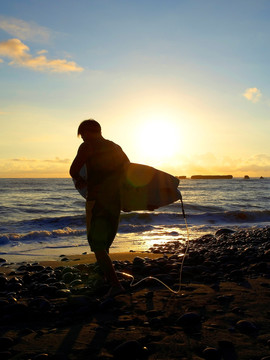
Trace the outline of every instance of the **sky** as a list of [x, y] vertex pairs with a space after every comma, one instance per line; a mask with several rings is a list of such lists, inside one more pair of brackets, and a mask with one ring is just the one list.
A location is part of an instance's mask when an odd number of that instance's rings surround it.
[[175, 175], [184, 176], [203, 174], [230, 174], [234, 176], [270, 177], [270, 75], [269, 66], [270, 2], [266, 0], [49, 0], [1, 0], [0, 17], [0, 177], [68, 177], [70, 165], [82, 140], [77, 137], [77, 128], [81, 121], [92, 118], [101, 123], [103, 136], [119, 144], [129, 157], [130, 161], [150, 165]]

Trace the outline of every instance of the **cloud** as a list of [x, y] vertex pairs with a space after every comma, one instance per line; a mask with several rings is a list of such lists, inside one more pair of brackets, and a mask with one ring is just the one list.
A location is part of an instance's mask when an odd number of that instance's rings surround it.
[[262, 176], [265, 173], [269, 173], [270, 171], [270, 156], [266, 154], [258, 154], [248, 158], [243, 161], [242, 162], [237, 169], [237, 170], [241, 171], [250, 172], [253, 174], [254, 172], [258, 172], [260, 171]]
[[246, 99], [254, 103], [258, 102], [260, 99], [262, 95], [260, 90], [257, 88], [248, 88], [243, 95]]
[[0, 169], [1, 177], [42, 177], [46, 178], [53, 177], [69, 177], [69, 172], [68, 172], [71, 160], [66, 158], [62, 159], [57, 157], [53, 159], [43, 159], [45, 160], [30, 158], [22, 158], [4, 159], [0, 159]]
[[198, 154], [195, 156], [182, 156], [178, 163], [181, 164], [181, 170], [174, 169], [173, 172], [176, 175], [184, 175], [188, 176], [195, 175], [232, 175], [235, 177], [243, 177], [244, 175], [248, 175], [252, 177], [270, 177], [270, 155], [266, 154], [257, 154], [246, 158], [223, 156], [218, 157], [210, 153], [206, 154]]
[[43, 49], [43, 50], [38, 51], [37, 54], [40, 55], [47, 53], [48, 53], [48, 51]]
[[10, 159], [11, 162], [24, 163], [49, 163], [62, 164], [66, 164], [70, 163], [70, 159], [66, 158], [65, 159], [61, 159], [58, 157], [57, 157], [53, 159], [47, 159], [41, 160], [37, 159], [21, 158], [16, 158]]
[[79, 66], [73, 61], [68, 61], [64, 59], [57, 59], [51, 60], [47, 58], [44, 54], [46, 50], [42, 50], [42, 53], [35, 57], [28, 52], [30, 51], [29, 47], [19, 40], [14, 38], [6, 41], [0, 42], [0, 56], [12, 59], [9, 65], [23, 67], [38, 71], [43, 71], [64, 73], [69, 72], [79, 72], [83, 71], [83, 68]]
[[33, 22], [27, 22], [23, 20], [10, 17], [5, 17], [0, 15], [0, 28], [6, 32], [11, 35], [19, 38], [23, 40], [35, 41], [40, 42], [48, 42], [49, 38], [50, 38], [51, 34], [50, 30], [44, 27], [42, 27], [37, 24]]

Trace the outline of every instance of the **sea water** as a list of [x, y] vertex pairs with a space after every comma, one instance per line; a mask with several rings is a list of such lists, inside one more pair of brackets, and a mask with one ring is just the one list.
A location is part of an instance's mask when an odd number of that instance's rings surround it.
[[[86, 239], [85, 220], [85, 202], [75, 189], [71, 179], [0, 179], [0, 256], [8, 261], [37, 261], [57, 258], [61, 255], [89, 253], [89, 247]], [[179, 188], [182, 194], [190, 238], [195, 239], [205, 234], [214, 234], [217, 229], [222, 228], [237, 229], [251, 227], [264, 227], [270, 224], [270, 178], [252, 178], [246, 180], [240, 177], [228, 180], [195, 180], [187, 179], [181, 180]], [[147, 250], [155, 244], [164, 243], [175, 240], [185, 242], [187, 238], [187, 231], [182, 212], [181, 203], [180, 201], [153, 211], [137, 211], [121, 214], [118, 233], [110, 252], [135, 251]]]

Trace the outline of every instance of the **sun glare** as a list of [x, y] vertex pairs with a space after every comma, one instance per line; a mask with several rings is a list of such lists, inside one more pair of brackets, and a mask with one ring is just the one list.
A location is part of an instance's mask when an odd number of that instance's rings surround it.
[[148, 161], [156, 163], [160, 163], [165, 161], [175, 155], [180, 144], [179, 133], [177, 127], [173, 122], [168, 119], [163, 119], [151, 118], [153, 119], [148, 119], [141, 123], [139, 130], [138, 140], [139, 140], [138, 144], [141, 155]]

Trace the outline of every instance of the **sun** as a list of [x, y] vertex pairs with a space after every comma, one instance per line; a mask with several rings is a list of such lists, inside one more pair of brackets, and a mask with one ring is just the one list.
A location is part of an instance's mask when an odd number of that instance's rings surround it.
[[173, 121], [169, 119], [159, 118], [154, 117], [144, 120], [140, 125], [138, 137], [138, 145], [140, 153], [145, 159], [147, 162], [160, 163], [164, 162], [169, 159], [175, 155], [179, 147], [180, 143], [179, 135], [179, 131], [176, 125]]

